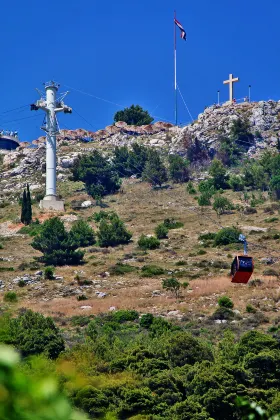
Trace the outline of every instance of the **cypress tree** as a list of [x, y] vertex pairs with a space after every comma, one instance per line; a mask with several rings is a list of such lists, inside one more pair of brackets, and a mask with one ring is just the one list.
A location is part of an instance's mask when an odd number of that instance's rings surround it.
[[24, 189], [22, 201], [21, 210], [21, 222], [25, 224], [26, 216], [27, 203], [27, 199], [26, 190]]
[[26, 202], [26, 213], [25, 224], [29, 225], [31, 223], [32, 219], [32, 210], [31, 197], [28, 183], [27, 185], [27, 189]]

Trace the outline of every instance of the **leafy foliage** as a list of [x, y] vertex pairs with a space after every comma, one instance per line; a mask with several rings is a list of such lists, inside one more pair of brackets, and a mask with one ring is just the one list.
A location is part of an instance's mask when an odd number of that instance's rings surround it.
[[235, 227], [226, 227], [217, 232], [217, 233], [214, 240], [214, 246], [225, 245], [227, 245], [233, 243], [238, 243], [239, 241], [239, 236], [242, 232]]
[[80, 156], [78, 160], [76, 161], [72, 170], [72, 177], [74, 181], [82, 181], [85, 183], [88, 194], [97, 199], [106, 195], [117, 192], [120, 188], [121, 182], [113, 164], [112, 164], [96, 150], [90, 155], [86, 155]]
[[220, 307], [232, 309], [234, 305], [232, 301], [229, 297], [225, 296], [223, 296], [218, 299], [218, 304]]
[[86, 247], [94, 244], [95, 242], [95, 238], [93, 229], [83, 220], [78, 220], [73, 223], [70, 233], [70, 238], [71, 242], [73, 242], [79, 247]]
[[212, 177], [213, 183], [214, 188], [218, 190], [222, 188], [227, 188], [228, 184], [228, 178], [226, 174], [226, 169], [223, 164], [222, 162], [217, 159], [214, 159], [209, 169], [209, 173]]
[[176, 183], [183, 183], [189, 181], [190, 176], [189, 163], [189, 162], [180, 156], [178, 155], [169, 155], [168, 159], [169, 163], [169, 178]]
[[45, 267], [44, 272], [44, 278], [49, 280], [53, 280], [54, 278], [54, 268], [52, 267]]
[[161, 223], [155, 228], [155, 232], [157, 239], [163, 239], [168, 238], [168, 228], [163, 224], [165, 223]]
[[144, 250], [150, 249], [151, 250], [156, 249], [160, 247], [160, 241], [156, 238], [153, 236], [146, 236], [143, 234], [142, 234], [139, 239], [138, 242], [139, 249], [140, 248]]
[[165, 219], [163, 224], [165, 224], [163, 225], [169, 229], [177, 229], [182, 227], [185, 225], [181, 222], [177, 221], [173, 218], [169, 218]]
[[188, 286], [188, 282], [180, 283], [176, 278], [172, 277], [171, 278], [165, 279], [162, 282], [162, 287], [168, 291], [170, 291], [175, 295], [176, 299], [178, 299], [180, 295], [180, 290], [182, 287], [185, 288]]
[[142, 175], [144, 180], [148, 182], [153, 186], [160, 186], [165, 182], [166, 182], [168, 178], [167, 176], [167, 172], [165, 167], [158, 152], [157, 151], [153, 149], [149, 149], [148, 154], [148, 158]]
[[222, 215], [223, 214], [228, 210], [232, 210], [233, 209], [233, 205], [227, 198], [222, 196], [222, 195], [219, 194], [214, 197], [213, 208], [216, 212], [218, 216]]
[[125, 122], [129, 125], [134, 125], [138, 126], [145, 125], [152, 123], [153, 119], [146, 110], [142, 110], [144, 109], [138, 105], [132, 105], [128, 108], [124, 108], [124, 110], [119, 111], [115, 113], [114, 117], [114, 121], [116, 122], [121, 121]]
[[102, 219], [100, 223], [98, 233], [97, 231], [98, 243], [100, 247], [101, 247], [118, 246], [116, 245], [126, 244], [130, 242], [132, 235], [126, 228], [123, 221], [119, 218], [117, 214], [115, 214], [109, 219]]
[[115, 168], [120, 177], [128, 177], [133, 175], [138, 178], [142, 176], [143, 171], [148, 158], [148, 148], [144, 146], [137, 143], [133, 143], [132, 150], [129, 150], [127, 146], [116, 147], [114, 151], [113, 162]]
[[48, 265], [68, 265], [77, 264], [82, 261], [84, 254], [82, 251], [77, 250], [79, 243], [76, 243], [71, 232], [67, 232], [62, 221], [57, 217], [47, 220], [43, 223], [39, 234], [36, 236], [31, 244], [33, 248], [38, 250], [43, 253], [42, 261]]
[[7, 302], [11, 303], [15, 303], [19, 300], [18, 299], [16, 292], [10, 291], [9, 291], [4, 294], [4, 301]]
[[30, 420], [49, 420], [53, 419], [60, 420], [86, 420], [86, 417], [74, 410], [61, 391], [57, 380], [48, 375], [39, 379], [29, 376], [21, 370], [19, 363], [20, 359], [18, 355], [12, 347], [2, 345], [0, 348], [0, 363], [1, 393], [2, 395], [0, 407], [0, 419], [19, 420], [19, 419]]
[[24, 357], [37, 354], [44, 353], [50, 358], [53, 359], [57, 358], [60, 353], [64, 350], [64, 341], [58, 329], [50, 317], [46, 318], [41, 314], [27, 310], [16, 318], [10, 319], [7, 337], [2, 341], [8, 344], [12, 344], [21, 352]]

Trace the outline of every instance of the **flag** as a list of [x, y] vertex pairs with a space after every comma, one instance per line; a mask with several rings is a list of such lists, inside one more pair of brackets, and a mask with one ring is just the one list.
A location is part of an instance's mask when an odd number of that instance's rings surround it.
[[175, 18], [174, 21], [175, 25], [177, 25], [181, 31], [181, 39], [186, 40], [186, 33], [183, 27], [179, 21]]

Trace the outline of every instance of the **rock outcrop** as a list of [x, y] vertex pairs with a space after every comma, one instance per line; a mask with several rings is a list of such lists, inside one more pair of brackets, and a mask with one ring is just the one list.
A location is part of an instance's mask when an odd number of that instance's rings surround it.
[[[105, 152], [117, 146], [130, 145], [135, 142], [164, 150], [170, 153], [179, 153], [183, 156], [187, 154], [187, 149], [195, 140], [199, 141], [208, 152], [214, 155], [219, 148], [219, 138], [221, 134], [227, 135], [234, 120], [240, 119], [248, 121], [250, 131], [254, 137], [253, 143], [248, 145], [247, 151], [248, 157], [256, 157], [265, 149], [271, 149], [275, 148], [280, 137], [280, 101], [276, 102], [271, 100], [252, 103], [215, 105], [205, 109], [192, 124], [182, 127], [178, 127], [166, 122], [158, 122], [154, 124], [137, 127], [128, 125], [124, 122], [118, 122], [114, 125], [107, 126], [104, 130], [99, 130], [95, 132], [85, 130], [81, 128], [74, 130], [61, 130], [58, 139], [58, 180], [62, 182], [67, 179], [71, 168], [74, 164], [79, 154], [89, 153], [97, 147]], [[30, 143], [25, 142], [16, 150], [4, 155], [2, 169], [0, 173], [0, 202], [9, 194], [9, 199], [15, 194], [21, 191], [26, 183], [30, 184], [31, 191], [41, 190], [45, 181], [45, 137], [42, 136]]]

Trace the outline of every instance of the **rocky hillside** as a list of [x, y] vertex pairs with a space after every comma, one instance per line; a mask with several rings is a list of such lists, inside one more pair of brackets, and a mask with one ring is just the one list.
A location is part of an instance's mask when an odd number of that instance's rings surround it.
[[[265, 148], [274, 148], [280, 135], [280, 101], [262, 101], [257, 103], [229, 104], [221, 106], [215, 105], [206, 109], [199, 115], [197, 120], [185, 127], [180, 128], [168, 123], [160, 122], [150, 125], [138, 127], [134, 126], [128, 126], [125, 122], [120, 122], [93, 133], [82, 129], [72, 130], [62, 130], [58, 139], [58, 180], [62, 181], [68, 178], [69, 170], [79, 154], [87, 153], [96, 148], [107, 152], [114, 147], [137, 142], [164, 150], [170, 153], [178, 153], [185, 155], [189, 146], [197, 139], [212, 156], [219, 150], [219, 135], [228, 134], [233, 121], [239, 119], [248, 121], [250, 130], [254, 137], [253, 145], [250, 144], [247, 152], [250, 157], [257, 157]], [[45, 161], [45, 138], [43, 136], [29, 144], [23, 142], [20, 148], [5, 155], [3, 161], [2, 170], [0, 174], [0, 200], [5, 200], [8, 195], [11, 200], [14, 193], [21, 191], [27, 181], [30, 185], [32, 190], [40, 190], [44, 183]], [[88, 144], [80, 140], [85, 137], [92, 138]]]

